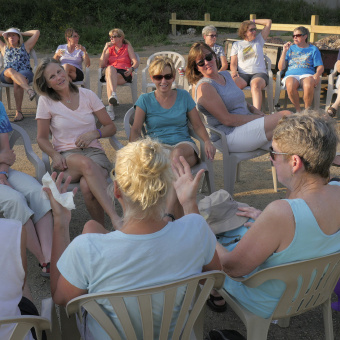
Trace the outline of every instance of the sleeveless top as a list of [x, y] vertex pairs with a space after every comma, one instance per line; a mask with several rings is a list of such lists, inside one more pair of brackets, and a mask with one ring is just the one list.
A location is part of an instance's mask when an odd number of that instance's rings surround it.
[[116, 52], [115, 46], [110, 47], [109, 50], [109, 56], [108, 65], [113, 66], [117, 69], [125, 69], [131, 67], [131, 60], [128, 53], [128, 44], [123, 44], [121, 48], [117, 51]]
[[[21, 315], [18, 305], [22, 297], [22, 287], [24, 282], [25, 274], [22, 262], [21, 253], [21, 236], [22, 226], [20, 222], [16, 220], [0, 218], [0, 268], [2, 275], [0, 275], [0, 317], [9, 316], [17, 317]], [[8, 339], [13, 329], [12, 325], [0, 326], [0, 339]], [[25, 339], [33, 339], [30, 334]]]
[[[221, 71], [220, 73], [225, 79], [226, 84], [222, 85], [218, 84], [215, 80], [208, 78], [204, 78], [200, 79], [196, 85], [195, 94], [195, 100], [197, 104], [197, 108], [203, 115], [206, 123], [219, 130], [223, 132], [227, 135], [233, 132], [236, 127], [226, 126], [224, 125], [217, 119], [212, 115], [201, 105], [197, 101], [197, 90], [199, 86], [203, 83], [208, 83], [212, 85], [217, 91], [225, 105], [227, 109], [230, 114], [240, 114], [244, 115], [251, 114], [247, 108], [247, 104], [245, 100], [245, 96], [242, 90], [238, 88], [228, 71]], [[219, 139], [217, 135], [213, 133], [210, 133], [210, 137], [213, 142], [217, 141]]]
[[[334, 253], [340, 251], [340, 231], [330, 235], [325, 234], [320, 228], [311, 210], [303, 199], [285, 199], [290, 204], [295, 220], [295, 234], [291, 243], [287, 248], [280, 252], [274, 253], [262, 264], [252, 272], [249, 276], [260, 270], [292, 262], [306, 260]], [[242, 304], [246, 308], [252, 312], [264, 318], [268, 318], [274, 311], [279, 300], [285, 289], [285, 285], [282, 281], [276, 280], [270, 280], [255, 288], [250, 288], [227, 277], [224, 284], [224, 288]], [[340, 182], [332, 182], [328, 185], [336, 185], [340, 186]]]
[[23, 43], [20, 47], [14, 48], [10, 47], [10, 48], [6, 46], [5, 48], [4, 61], [4, 69], [13, 68], [16, 72], [21, 71], [28, 70], [32, 71], [32, 69], [30, 63], [30, 56], [28, 52], [27, 52]]

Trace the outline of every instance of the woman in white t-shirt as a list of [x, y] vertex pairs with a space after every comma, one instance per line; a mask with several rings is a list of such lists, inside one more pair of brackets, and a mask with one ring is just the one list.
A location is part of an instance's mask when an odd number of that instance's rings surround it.
[[[96, 94], [86, 88], [79, 88], [70, 81], [65, 71], [57, 60], [50, 58], [46, 58], [38, 65], [34, 78], [34, 85], [40, 96], [36, 115], [37, 123], [37, 141], [41, 149], [51, 157], [53, 170], [61, 172], [62, 171], [71, 176], [73, 182], [80, 182], [80, 188], [84, 197], [86, 206], [92, 218], [104, 225], [104, 211], [109, 215], [114, 228], [118, 228], [121, 222], [115, 211], [113, 203], [107, 193], [107, 178], [112, 168], [112, 164], [108, 159], [99, 141], [103, 137], [109, 137], [115, 134], [116, 128], [106, 111], [104, 106]], [[95, 116], [103, 127], [97, 130]], [[52, 144], [49, 139], [50, 131], [52, 135]]]
[[[263, 48], [265, 41], [269, 35], [272, 22], [270, 19], [254, 19], [242, 22], [238, 32], [239, 35], [243, 40], [235, 42], [232, 46], [230, 68], [232, 77], [236, 84], [241, 89], [250, 86], [253, 100], [253, 105], [259, 110], [261, 110], [262, 102], [262, 91], [267, 85], [269, 80], [264, 59]], [[256, 35], [256, 24], [265, 26], [264, 27], [260, 34]]]
[[65, 37], [67, 44], [59, 45], [53, 58], [60, 62], [62, 66], [63, 66], [71, 81], [83, 81], [84, 77], [82, 66], [84, 60], [86, 67], [90, 67], [90, 59], [87, 52], [85, 47], [79, 44], [79, 39], [80, 37], [77, 31], [72, 28], [68, 28], [65, 32]]

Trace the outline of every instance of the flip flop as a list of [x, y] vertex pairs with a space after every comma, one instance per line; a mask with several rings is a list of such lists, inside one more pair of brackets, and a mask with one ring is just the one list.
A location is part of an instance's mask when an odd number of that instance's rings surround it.
[[336, 116], [337, 110], [330, 105], [327, 109], [326, 111], [329, 116], [333, 118]]
[[208, 300], [207, 299], [207, 304], [209, 308], [213, 311], [218, 313], [222, 313], [222, 312], [226, 311], [227, 307], [227, 303], [226, 302], [222, 305], [219, 305], [215, 304], [215, 301], [219, 301], [224, 300], [222, 296], [217, 296], [219, 297], [213, 296], [211, 293]]
[[23, 120], [25, 118], [22, 112], [20, 111], [16, 111], [21, 114], [22, 117], [20, 118], [14, 118], [13, 122], [14, 121], [15, 122], [19, 122]]
[[29, 97], [29, 100], [32, 101], [35, 97], [37, 94], [33, 89], [29, 89], [28, 88], [27, 93]]
[[46, 269], [45, 273], [44, 271], [41, 271], [41, 276], [49, 278], [50, 276], [50, 262], [46, 263], [43, 263], [42, 266], [39, 262], [39, 267], [43, 269], [45, 268]]

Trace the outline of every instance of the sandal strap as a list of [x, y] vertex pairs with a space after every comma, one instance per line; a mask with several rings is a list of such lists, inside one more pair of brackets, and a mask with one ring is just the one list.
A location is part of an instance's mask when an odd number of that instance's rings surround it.
[[217, 297], [211, 294], [210, 295], [210, 300], [215, 301], [220, 301], [225, 299], [221, 296], [219, 296]]

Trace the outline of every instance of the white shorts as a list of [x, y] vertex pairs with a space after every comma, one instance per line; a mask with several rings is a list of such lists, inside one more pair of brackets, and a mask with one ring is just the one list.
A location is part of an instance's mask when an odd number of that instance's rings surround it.
[[241, 126], [236, 127], [233, 132], [227, 135], [227, 140], [229, 152], [248, 152], [253, 151], [260, 148], [268, 151], [272, 141], [268, 141], [265, 134], [264, 123], [264, 117], [262, 117], [249, 122]]
[[285, 88], [286, 86], [286, 80], [290, 77], [292, 77], [296, 79], [300, 84], [301, 87], [301, 80], [307, 77], [311, 77], [314, 75], [308, 74], [304, 74], [302, 75], [291, 75], [287, 76], [282, 79], [282, 84]]
[[340, 76], [338, 76], [337, 79], [336, 84], [336, 88], [339, 88], [340, 86]]

